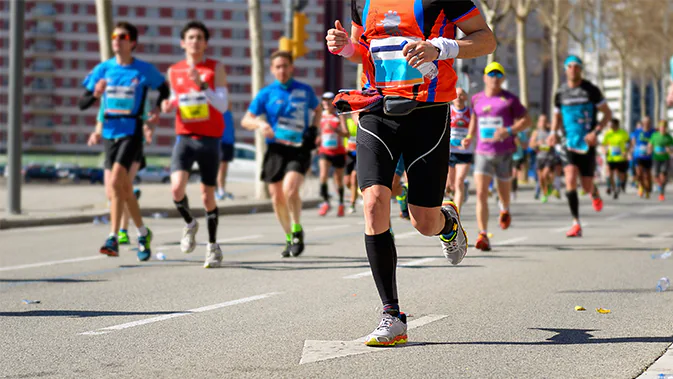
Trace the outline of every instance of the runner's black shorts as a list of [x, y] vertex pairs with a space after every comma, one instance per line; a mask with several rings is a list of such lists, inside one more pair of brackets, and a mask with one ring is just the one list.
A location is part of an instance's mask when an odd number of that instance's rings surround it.
[[615, 170], [621, 173], [627, 173], [629, 168], [629, 162], [627, 161], [622, 161], [620, 162], [608, 162], [608, 166], [610, 170], [614, 171]]
[[474, 162], [474, 154], [468, 153], [469, 154], [463, 153], [450, 153], [450, 157], [449, 164], [450, 167], [454, 167], [458, 164], [473, 164]]
[[304, 148], [299, 148], [273, 143], [268, 145], [268, 149], [264, 157], [261, 179], [267, 183], [276, 183], [282, 181], [286, 173], [292, 171], [305, 175], [310, 167], [311, 157], [310, 151]]
[[217, 177], [220, 159], [220, 142], [219, 138], [190, 135], [177, 135], [172, 154], [171, 163], [171, 172], [182, 171], [191, 172], [195, 161], [198, 165], [202, 183], [207, 186], [215, 186]]
[[557, 155], [553, 154], [545, 154], [547, 155], [538, 156], [536, 160], [536, 166], [538, 170], [543, 170], [541, 169], [547, 168], [552, 169], [558, 165], [560, 159]]
[[221, 143], [221, 161], [224, 162], [230, 162], [233, 160], [234, 156], [234, 146], [233, 144]]
[[140, 162], [143, 158], [143, 148], [142, 137], [136, 134], [131, 136], [115, 139], [104, 139], [104, 144], [105, 158], [104, 165], [105, 169], [111, 170], [114, 164], [116, 162], [128, 170], [134, 162]]
[[329, 161], [333, 167], [337, 169], [341, 169], [345, 167], [346, 165], [346, 154], [331, 155], [325, 154], [321, 154], [319, 159], [323, 159]]
[[642, 167], [642, 168], [647, 170], [651, 170], [653, 166], [653, 162], [652, 159], [646, 158], [645, 159], [641, 158], [637, 158], [636, 161], [636, 165]]
[[360, 187], [363, 190], [374, 185], [383, 185], [391, 189], [397, 163], [401, 155], [403, 156], [409, 185], [408, 199], [410, 204], [425, 207], [437, 207], [442, 205], [449, 165], [450, 146], [448, 137], [450, 116], [448, 104], [444, 103], [440, 104], [420, 103], [419, 107], [406, 116], [388, 116], [381, 110], [360, 114], [360, 129], [357, 135], [357, 174]]
[[351, 175], [353, 171], [355, 171], [356, 168], [357, 156], [355, 153], [349, 153], [346, 155], [346, 159], [345, 174], [347, 176]]
[[582, 154], [569, 150], [566, 152], [564, 166], [571, 165], [578, 167], [581, 177], [595, 177], [596, 159], [596, 151], [594, 147], [591, 147], [586, 154]]

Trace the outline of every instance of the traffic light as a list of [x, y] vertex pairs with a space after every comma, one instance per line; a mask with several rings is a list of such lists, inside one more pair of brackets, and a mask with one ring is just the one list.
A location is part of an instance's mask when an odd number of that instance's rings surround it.
[[308, 50], [306, 46], [307, 35], [306, 30], [306, 26], [309, 21], [305, 13], [295, 12], [293, 18], [293, 25], [292, 48], [292, 54], [295, 59], [303, 56], [307, 54]]
[[279, 43], [279, 51], [281, 51], [292, 52], [293, 50], [292, 45], [293, 47], [293, 41], [289, 38], [284, 36], [280, 38]]

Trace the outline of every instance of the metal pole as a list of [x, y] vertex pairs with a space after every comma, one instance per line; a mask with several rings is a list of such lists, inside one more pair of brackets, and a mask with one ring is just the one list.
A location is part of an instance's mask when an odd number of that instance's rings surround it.
[[112, 50], [110, 37], [112, 33], [112, 6], [110, 0], [95, 0], [97, 23], [98, 32], [99, 46], [101, 61], [106, 61], [112, 57]]
[[24, 75], [23, 71], [24, 63], [24, 23], [25, 5], [23, 1], [11, 1], [10, 6], [10, 45], [9, 70], [8, 135], [7, 153], [8, 157], [7, 169], [9, 174], [8, 181], [8, 205], [7, 210], [8, 214], [21, 214], [21, 187], [22, 177], [21, 173], [22, 157], [22, 123], [23, 87]]
[[[663, 48], [665, 58], [663, 59], [662, 66], [661, 93], [662, 95], [660, 99], [660, 111], [659, 120], [667, 120], [667, 116], [668, 110], [666, 100], [668, 92], [667, 84], [668, 70], [668, 58], [667, 54], [670, 50], [667, 49], [665, 44]], [[664, 17], [664, 35], [668, 35], [669, 15], [670, 10], [671, 12], [671, 1], [667, 0], [666, 3]]]
[[284, 36], [291, 39], [292, 38], [293, 24], [293, 20], [294, 0], [284, 0], [283, 4], [285, 13], [284, 16]]
[[[248, 16], [250, 28], [251, 57], [252, 84], [252, 97], [254, 98], [264, 84], [264, 62], [261, 14], [260, 4], [259, 0], [248, 0]], [[255, 193], [256, 198], [261, 200], [269, 197], [264, 183], [261, 179], [261, 174], [263, 161], [263, 157], [266, 151], [266, 146], [265, 139], [260, 130], [256, 130], [255, 135], [256, 164]]]

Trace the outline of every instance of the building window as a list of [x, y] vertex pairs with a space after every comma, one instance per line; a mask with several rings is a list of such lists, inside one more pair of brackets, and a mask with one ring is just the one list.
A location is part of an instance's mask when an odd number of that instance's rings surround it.
[[73, 22], [67, 21], [63, 22], [64, 32], [71, 33], [73, 30]]
[[147, 18], [158, 19], [159, 17], [159, 9], [155, 7], [148, 7], [146, 10], [146, 16]]
[[84, 71], [87, 69], [87, 65], [85, 60], [81, 59], [78, 62], [78, 69]]
[[136, 9], [135, 7], [129, 7], [128, 10], [128, 15], [126, 15], [130, 18], [133, 18], [137, 16]]
[[196, 19], [201, 21], [205, 20], [205, 14], [204, 9], [197, 9], [196, 12]]
[[235, 21], [246, 21], [246, 12], [244, 11], [233, 11], [232, 14], [232, 20]]
[[[87, 27], [86, 23], [82, 22], [79, 22], [76, 28], [77, 32], [82, 33], [87, 33]], [[82, 8], [81, 6], [80, 8]]]
[[186, 9], [182, 8], [177, 8], [173, 10], [174, 14], [173, 19], [176, 20], [183, 20], [187, 19], [187, 13]]
[[86, 4], [79, 4], [78, 10], [78, 14], [81, 15], [87, 15], [88, 11], [87, 6]]

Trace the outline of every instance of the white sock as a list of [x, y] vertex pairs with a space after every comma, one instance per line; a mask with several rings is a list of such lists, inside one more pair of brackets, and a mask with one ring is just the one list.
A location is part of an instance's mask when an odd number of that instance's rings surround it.
[[500, 200], [498, 203], [500, 211], [503, 212], [505, 212], [509, 210], [507, 207], [506, 209], [504, 205]]
[[112, 232], [109, 234], [109, 238], [112, 237], [117, 238], [117, 234]]
[[148, 233], [148, 232], [147, 228], [143, 225], [139, 227], [137, 227], [138, 235], [143, 237], [147, 235]]
[[190, 229], [194, 227], [196, 224], [196, 219], [193, 219], [188, 225], [187, 223], [187, 228], [191, 228]]

